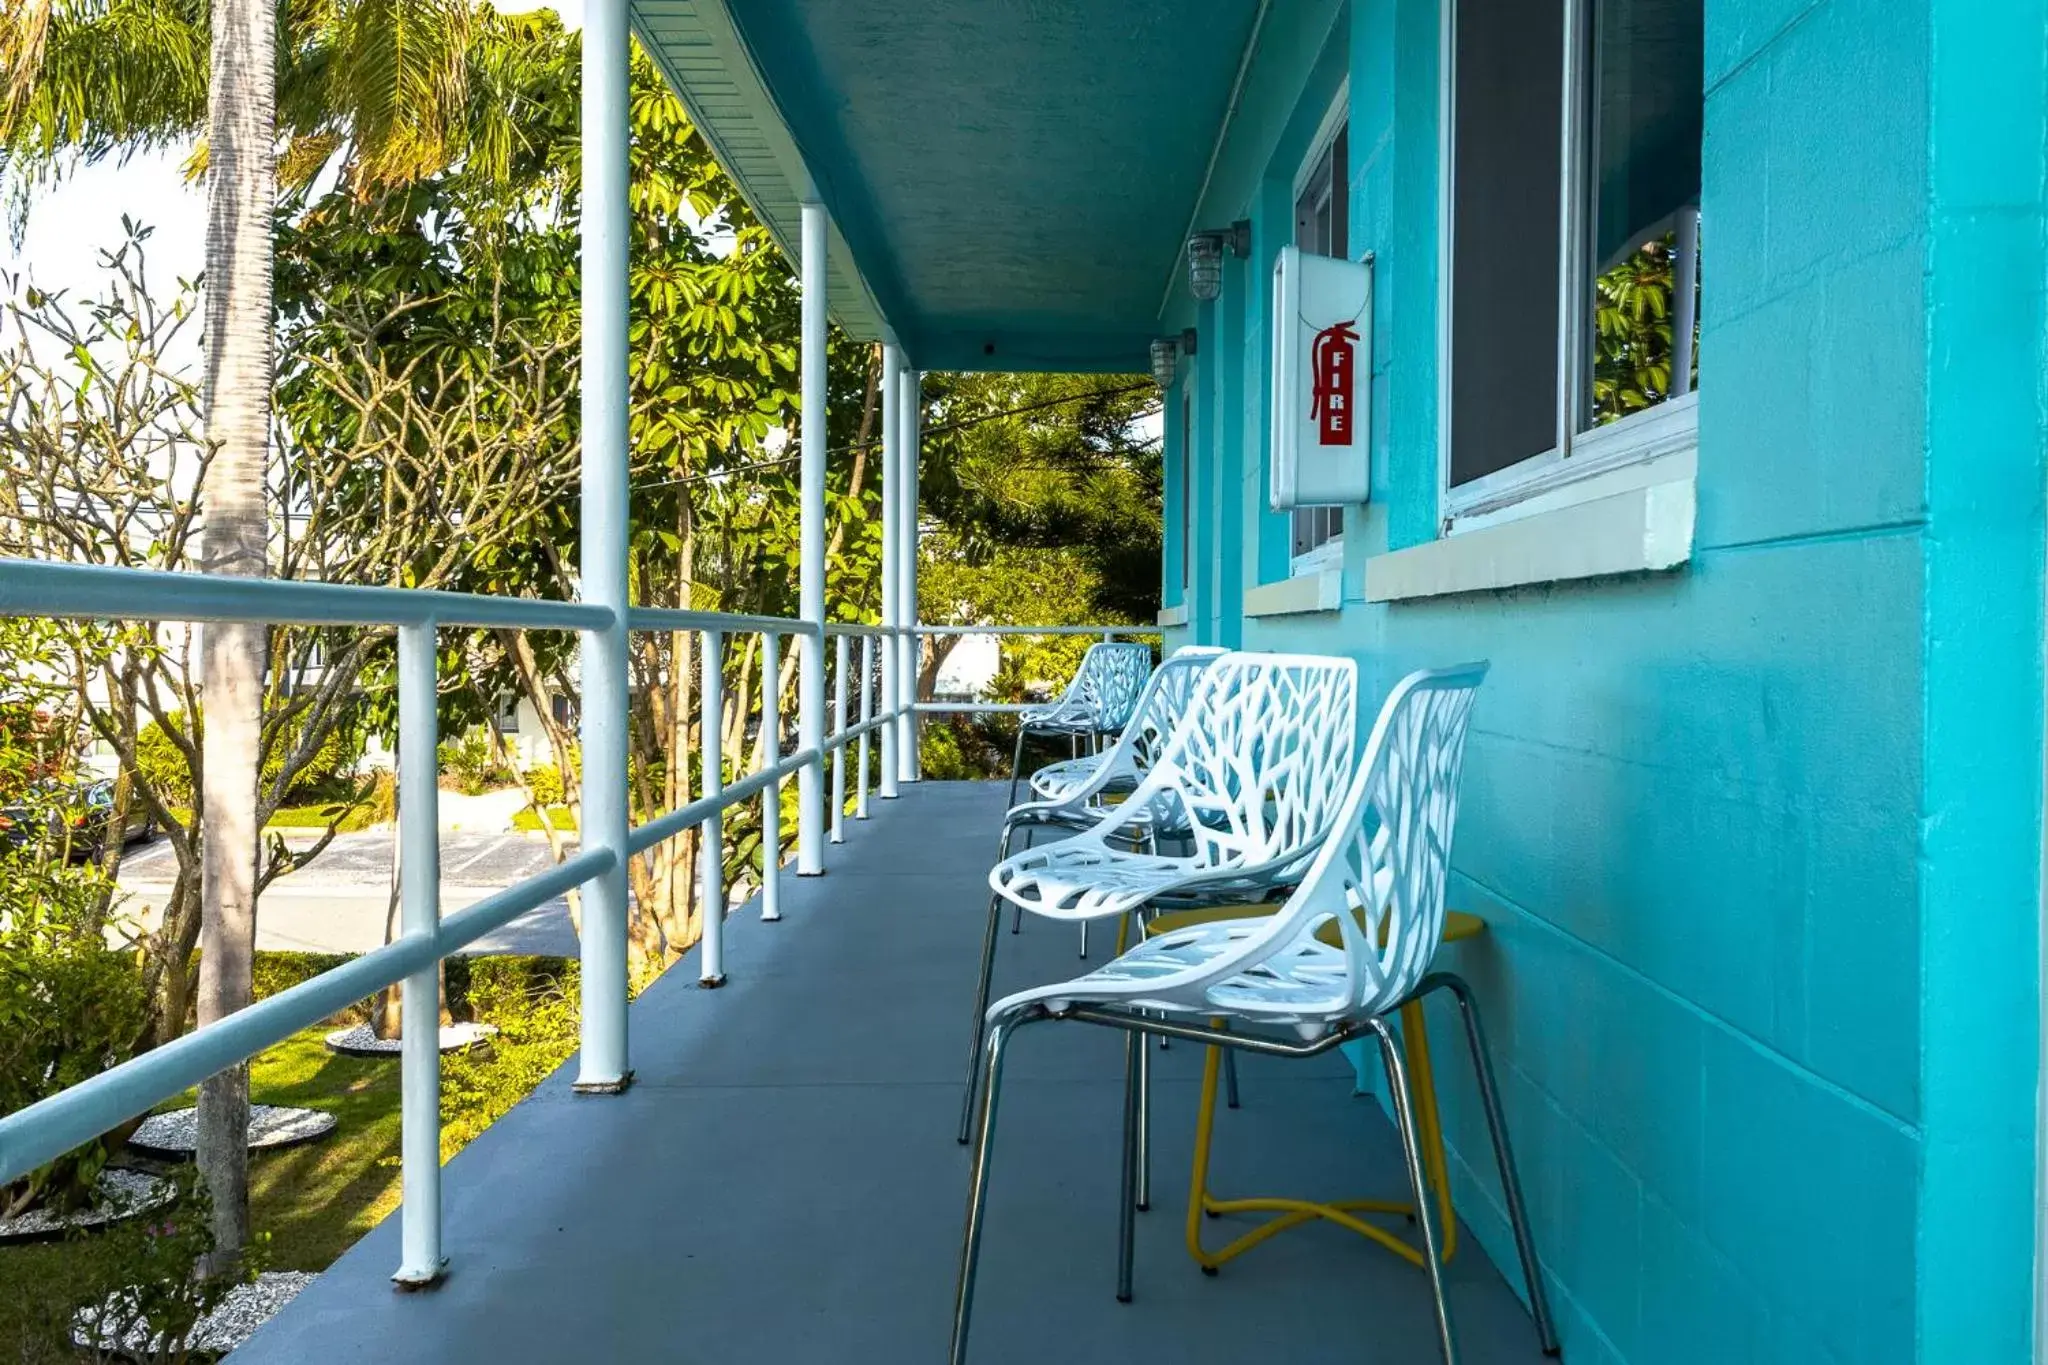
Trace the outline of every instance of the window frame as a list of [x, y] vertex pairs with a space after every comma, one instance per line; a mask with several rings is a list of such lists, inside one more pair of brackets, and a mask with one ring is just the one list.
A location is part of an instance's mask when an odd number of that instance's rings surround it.
[[1698, 446], [1698, 391], [1694, 388], [1610, 423], [1579, 431], [1579, 397], [1589, 366], [1587, 293], [1592, 289], [1590, 175], [1593, 129], [1593, 0], [1563, 0], [1562, 103], [1558, 120], [1565, 172], [1560, 204], [1560, 249], [1556, 434], [1552, 447], [1456, 487], [1452, 483], [1454, 394], [1452, 366], [1455, 288], [1457, 64], [1459, 0], [1442, 0], [1439, 11], [1437, 392], [1438, 526], [1444, 536], [1483, 528], [1602, 495], [1613, 481], [1600, 477], [1638, 465], [1667, 466], [1674, 477], [1689, 477]]
[[[1289, 240], [1298, 243], [1298, 219], [1295, 212], [1304, 191], [1313, 179], [1324, 157], [1332, 150], [1340, 133], [1348, 130], [1350, 107], [1348, 74], [1341, 80], [1291, 181], [1289, 196]], [[1290, 508], [1287, 514], [1287, 546], [1289, 554], [1289, 579], [1320, 574], [1342, 565], [1346, 522], [1343, 507], [1336, 508], [1337, 529], [1334, 534], [1297, 554], [1294, 550], [1298, 517], [1324, 512], [1323, 507]], [[1351, 248], [1347, 206], [1346, 258], [1350, 258]], [[1345, 167], [1345, 194], [1349, 193], [1349, 166]], [[1333, 166], [1332, 198], [1336, 197]]]

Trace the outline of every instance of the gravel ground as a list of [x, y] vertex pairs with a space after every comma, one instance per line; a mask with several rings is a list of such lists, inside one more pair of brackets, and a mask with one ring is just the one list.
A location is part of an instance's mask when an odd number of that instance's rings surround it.
[[[264, 1272], [252, 1283], [234, 1287], [217, 1308], [199, 1321], [185, 1343], [192, 1357], [213, 1359], [235, 1349], [316, 1278], [310, 1272]], [[126, 1321], [134, 1315], [123, 1293], [98, 1308], [81, 1309], [72, 1325], [73, 1342], [82, 1349], [94, 1349], [136, 1359], [154, 1359], [165, 1348], [160, 1333], [152, 1337], [145, 1324]], [[113, 1317], [106, 1336], [118, 1339], [102, 1339], [97, 1326], [104, 1314]]]
[[13, 1219], [0, 1220], [0, 1243], [41, 1240], [60, 1235], [67, 1230], [102, 1226], [144, 1213], [165, 1203], [174, 1193], [169, 1182], [162, 1177], [120, 1168], [107, 1168], [98, 1180], [99, 1197], [88, 1207], [66, 1215], [55, 1215], [45, 1209], [36, 1209]]
[[[333, 1133], [337, 1121], [332, 1114], [313, 1109], [255, 1104], [250, 1107], [249, 1146], [251, 1150], [275, 1149], [313, 1141]], [[174, 1159], [190, 1158], [197, 1146], [197, 1109], [185, 1108], [150, 1116], [129, 1140], [129, 1147], [146, 1155]]]
[[[401, 1039], [378, 1039], [370, 1025], [363, 1024], [329, 1033], [324, 1041], [330, 1049], [345, 1055], [372, 1057], [383, 1056], [396, 1057], [401, 1052]], [[439, 1050], [444, 1053], [459, 1051], [475, 1046], [497, 1033], [496, 1026], [477, 1023], [457, 1023], [441, 1027]]]

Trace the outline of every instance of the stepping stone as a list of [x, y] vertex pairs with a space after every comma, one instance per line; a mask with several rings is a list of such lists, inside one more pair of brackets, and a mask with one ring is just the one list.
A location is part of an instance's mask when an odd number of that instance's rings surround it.
[[[237, 1348], [317, 1277], [311, 1272], [263, 1272], [253, 1282], [235, 1286], [215, 1308], [198, 1321], [184, 1343], [190, 1358], [214, 1360]], [[169, 1345], [160, 1333], [151, 1333], [145, 1324], [134, 1321], [133, 1291], [119, 1291], [99, 1306], [80, 1309], [72, 1322], [72, 1340], [81, 1349], [132, 1360], [156, 1360], [165, 1354]], [[103, 1318], [109, 1319], [104, 1330], [99, 1325]]]
[[[251, 1151], [273, 1150], [315, 1141], [332, 1133], [338, 1124], [334, 1114], [315, 1109], [257, 1104], [251, 1106], [248, 1145]], [[197, 1147], [197, 1110], [189, 1107], [150, 1116], [130, 1138], [127, 1146], [143, 1155], [172, 1160], [191, 1159]]]
[[100, 1173], [94, 1203], [66, 1215], [39, 1208], [12, 1219], [0, 1219], [0, 1244], [61, 1239], [68, 1231], [100, 1228], [159, 1209], [170, 1202], [176, 1193], [170, 1180], [144, 1172], [110, 1167]]
[[[379, 1039], [369, 1024], [361, 1024], [327, 1034], [325, 1043], [330, 1050], [347, 1056], [396, 1058], [401, 1052], [402, 1044], [399, 1038]], [[439, 1031], [439, 1052], [446, 1053], [462, 1051], [480, 1044], [499, 1032], [495, 1026], [478, 1023], [456, 1023], [444, 1026]]]

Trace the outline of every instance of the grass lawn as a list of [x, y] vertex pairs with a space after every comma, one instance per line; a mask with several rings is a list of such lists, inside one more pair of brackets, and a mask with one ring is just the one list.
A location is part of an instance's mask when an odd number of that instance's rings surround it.
[[[573, 811], [568, 806], [554, 806], [548, 808], [549, 820], [557, 831], [576, 832], [577, 826]], [[513, 827], [517, 830], [539, 832], [542, 828], [539, 812], [532, 809], [518, 811], [513, 818]]]
[[[303, 829], [324, 830], [329, 824], [336, 806], [332, 803], [318, 803], [311, 805], [278, 808], [266, 825], [265, 829]], [[377, 823], [373, 807], [366, 803], [353, 808], [338, 824], [338, 832], [347, 833], [368, 829]], [[172, 808], [170, 813], [180, 824], [190, 827], [192, 811], [184, 808]]]
[[[326, 1109], [339, 1119], [336, 1131], [319, 1142], [250, 1157], [251, 1222], [263, 1246], [262, 1269], [322, 1270], [400, 1203], [400, 1068], [397, 1061], [336, 1056], [322, 1042], [332, 1022], [302, 1032], [253, 1061], [252, 1101]], [[552, 959], [497, 959], [467, 970], [492, 974], [465, 987], [476, 1016], [504, 1030], [492, 1048], [443, 1059], [444, 1160], [529, 1091], [573, 1051], [576, 1039], [573, 978], [559, 982], [563, 966]], [[29, 1365], [77, 1359], [55, 1339], [72, 1306], [97, 1296], [104, 1271], [91, 1236], [66, 1242], [0, 1247], [0, 1363]], [[277, 986], [290, 983], [320, 959], [281, 965]], [[535, 974], [551, 973], [552, 986], [536, 986]], [[190, 1094], [165, 1109], [194, 1102]]]

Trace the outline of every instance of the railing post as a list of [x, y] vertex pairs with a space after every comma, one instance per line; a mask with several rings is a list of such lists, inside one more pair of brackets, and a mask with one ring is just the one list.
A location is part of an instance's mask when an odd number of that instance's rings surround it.
[[584, 19], [582, 78], [581, 595], [613, 612], [610, 626], [581, 636], [582, 720], [581, 842], [584, 848], [610, 848], [618, 854], [614, 866], [585, 887], [581, 931], [581, 1049], [576, 1091], [613, 1094], [629, 1084], [627, 1032], [628, 813], [628, 393], [628, 129], [629, 46], [627, 0], [590, 0]]
[[[762, 790], [762, 875], [761, 918], [765, 921], [780, 920], [780, 889], [779, 872], [782, 854], [780, 803], [781, 779], [776, 777]], [[772, 629], [762, 634], [761, 737], [765, 770], [772, 771], [781, 761], [779, 727], [779, 638]]]
[[[700, 983], [708, 988], [724, 985], [722, 957], [725, 891], [723, 869], [722, 813], [715, 810], [701, 825], [699, 857], [702, 871], [700, 894]], [[720, 739], [723, 707], [723, 632], [709, 629], [701, 634], [702, 654], [700, 749], [702, 764], [700, 798], [713, 802], [724, 790]]]
[[901, 392], [901, 353], [894, 343], [884, 343], [880, 388], [883, 412], [882, 485], [883, 548], [881, 566], [881, 623], [885, 633], [880, 637], [882, 713], [889, 718], [880, 728], [881, 767], [879, 793], [881, 799], [894, 799], [898, 794], [899, 751], [902, 726], [894, 717], [903, 697], [900, 638], [893, 631], [901, 624], [902, 510], [903, 461], [900, 422]]
[[918, 620], [919, 474], [921, 443], [921, 373], [906, 363], [900, 374], [899, 455], [900, 530], [898, 540], [900, 559], [898, 574], [899, 620], [905, 632], [900, 641], [900, 704], [905, 710], [899, 721], [898, 774], [900, 782], [915, 782], [922, 777], [915, 706], [920, 694], [921, 639], [916, 630]]
[[823, 204], [807, 200], [801, 205], [802, 275], [801, 326], [800, 503], [800, 617], [811, 631], [802, 638], [799, 689], [799, 747], [819, 755], [799, 772], [798, 875], [817, 875], [823, 872], [823, 793], [822, 770], [824, 694], [823, 626], [826, 618], [825, 505], [827, 338], [826, 281], [827, 223]]
[[[864, 634], [861, 638], [861, 655], [858, 718], [863, 727], [873, 718], [873, 698], [872, 675], [874, 667], [874, 636]], [[863, 728], [857, 742], [857, 775], [856, 818], [863, 821], [869, 818], [868, 801], [869, 787], [870, 731]]]
[[[838, 739], [847, 727], [847, 675], [849, 655], [849, 638], [843, 633], [834, 637], [833, 685], [832, 717], [828, 733], [834, 739]], [[832, 844], [844, 843], [843, 824], [846, 791], [845, 770], [845, 744], [837, 743], [832, 751], [829, 839]]]
[[[435, 961], [404, 979], [402, 991], [401, 1084], [402, 1223], [400, 1267], [392, 1279], [402, 1287], [420, 1287], [437, 1281], [447, 1265], [441, 1251], [439, 953]], [[399, 738], [399, 871], [403, 935], [409, 938], [439, 939], [439, 892], [436, 631], [429, 623], [398, 628]]]

